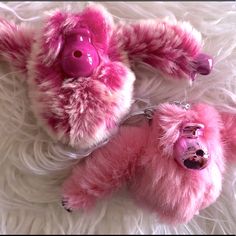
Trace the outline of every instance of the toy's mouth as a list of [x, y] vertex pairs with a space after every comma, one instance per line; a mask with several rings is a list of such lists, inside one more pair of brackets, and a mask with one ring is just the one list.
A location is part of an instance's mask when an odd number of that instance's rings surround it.
[[191, 169], [200, 170], [206, 167], [208, 163], [208, 154], [201, 149], [199, 149], [193, 154], [195, 155], [190, 154], [190, 156], [185, 159], [183, 163], [186, 168]]

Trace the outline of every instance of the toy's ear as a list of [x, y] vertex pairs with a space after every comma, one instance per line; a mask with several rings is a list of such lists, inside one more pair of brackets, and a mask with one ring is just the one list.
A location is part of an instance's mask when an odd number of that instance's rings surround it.
[[41, 44], [42, 50], [42, 55], [44, 58], [44, 63], [48, 65], [52, 64], [55, 60], [59, 54], [62, 47], [63, 41], [63, 33], [64, 33], [73, 29], [76, 25], [78, 21], [78, 17], [69, 16], [69, 14], [58, 10], [55, 11], [50, 13], [48, 18], [46, 18], [45, 23], [45, 25], [42, 32], [42, 46]]
[[232, 162], [236, 163], [236, 114], [226, 113], [227, 112], [223, 112], [221, 113], [222, 121], [222, 137], [225, 148], [225, 156], [226, 160]]
[[94, 43], [100, 48], [101, 48], [105, 51], [107, 50], [114, 25], [113, 19], [112, 16], [103, 6], [95, 4], [90, 4], [92, 5], [87, 6], [82, 13], [81, 17], [85, 24], [86, 24], [93, 34], [94, 39]]
[[46, 24], [42, 33], [43, 35], [42, 41], [44, 61], [47, 64], [51, 64], [56, 59], [60, 52], [67, 35], [74, 32], [81, 27], [86, 27], [90, 32], [92, 36], [92, 41], [94, 46], [104, 51], [106, 51], [108, 47], [113, 27], [113, 21], [112, 17], [104, 7], [96, 4], [91, 4], [85, 8], [82, 12], [78, 13], [74, 13], [62, 12], [58, 10], [51, 13], [46, 20]]
[[[175, 105], [174, 105], [167, 103], [163, 103], [158, 106], [154, 114], [152, 121], [151, 137], [156, 137], [156, 134], [159, 134], [158, 143], [157, 145], [161, 148], [163, 154], [167, 156], [172, 156], [175, 142], [178, 140], [180, 134], [179, 132], [179, 128], [183, 119], [184, 114], [183, 109]], [[156, 141], [157, 143], [157, 139], [153, 139]]]
[[1, 59], [9, 63], [10, 66], [15, 70], [15, 69], [20, 73], [24, 74], [27, 70], [26, 65], [31, 51], [31, 47], [34, 39], [34, 32], [32, 28], [22, 24], [23, 25], [16, 25], [12, 22], [7, 21], [6, 19], [0, 18], [0, 59]]

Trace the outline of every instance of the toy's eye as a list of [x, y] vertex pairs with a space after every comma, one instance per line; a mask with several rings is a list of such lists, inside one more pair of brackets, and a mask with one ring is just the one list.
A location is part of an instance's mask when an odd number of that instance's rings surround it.
[[73, 77], [86, 77], [91, 76], [94, 70], [99, 64], [99, 58], [98, 53], [96, 49], [91, 42], [90, 33], [88, 29], [83, 28], [74, 33], [71, 35], [67, 35], [66, 42], [63, 49], [61, 57], [62, 68], [66, 75]]
[[193, 123], [188, 123], [183, 127], [182, 134], [182, 135], [188, 138], [192, 138], [195, 139], [199, 137], [203, 132], [204, 126], [203, 124]]
[[200, 149], [196, 151], [196, 155], [199, 156], [203, 157], [205, 153], [202, 149]]

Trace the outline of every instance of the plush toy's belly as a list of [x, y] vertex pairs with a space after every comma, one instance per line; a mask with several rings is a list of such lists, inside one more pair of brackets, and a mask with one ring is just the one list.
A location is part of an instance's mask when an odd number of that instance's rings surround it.
[[47, 67], [39, 63], [33, 62], [30, 67], [28, 82], [29, 88], [29, 94], [31, 101], [33, 110], [38, 120], [52, 138], [80, 149], [84, 149], [89, 148], [105, 140], [117, 127], [120, 121], [129, 110], [132, 99], [133, 84], [135, 77], [133, 73], [125, 66], [118, 62], [109, 62], [105, 64], [101, 64], [90, 77], [72, 78], [65, 78], [59, 65], [55, 63], [52, 67]]

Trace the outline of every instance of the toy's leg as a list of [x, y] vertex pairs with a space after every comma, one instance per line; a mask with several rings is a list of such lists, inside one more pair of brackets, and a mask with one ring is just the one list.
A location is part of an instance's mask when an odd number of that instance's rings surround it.
[[12, 23], [11, 23], [4, 19], [0, 18], [0, 59], [2, 59], [10, 64], [13, 68], [17, 70], [18, 73], [26, 73], [27, 69], [26, 68], [27, 61], [31, 50], [31, 46], [34, 39], [33, 38], [33, 30], [22, 25], [17, 26]]
[[[201, 53], [201, 35], [187, 23], [170, 24], [156, 20], [151, 20], [147, 21], [143, 21], [133, 24], [122, 24], [117, 27], [111, 41], [110, 56], [114, 55], [115, 59], [122, 58], [122, 51], [127, 53], [131, 62], [140, 62], [141, 61], [152, 66], [167, 76], [174, 78], [180, 78], [195, 79], [196, 74], [199, 73], [205, 75], [209, 74], [212, 68], [212, 59], [207, 55]], [[117, 49], [117, 45], [119, 45], [119, 49]]]
[[121, 133], [112, 140], [105, 146], [95, 151], [90, 157], [86, 157], [83, 163], [79, 163], [74, 169], [70, 177], [65, 182], [63, 186], [63, 204], [66, 209], [86, 209], [90, 207], [95, 203], [96, 199], [104, 197], [110, 194], [121, 186], [123, 182], [130, 178], [134, 174], [136, 159], [140, 153], [140, 149], [145, 141], [145, 132], [141, 134], [139, 128], [132, 129], [131, 127], [126, 130], [121, 130]]
[[223, 140], [225, 147], [225, 156], [227, 161], [236, 162], [236, 114], [234, 114], [223, 112], [225, 113], [221, 113], [221, 116], [223, 121], [222, 134]]

